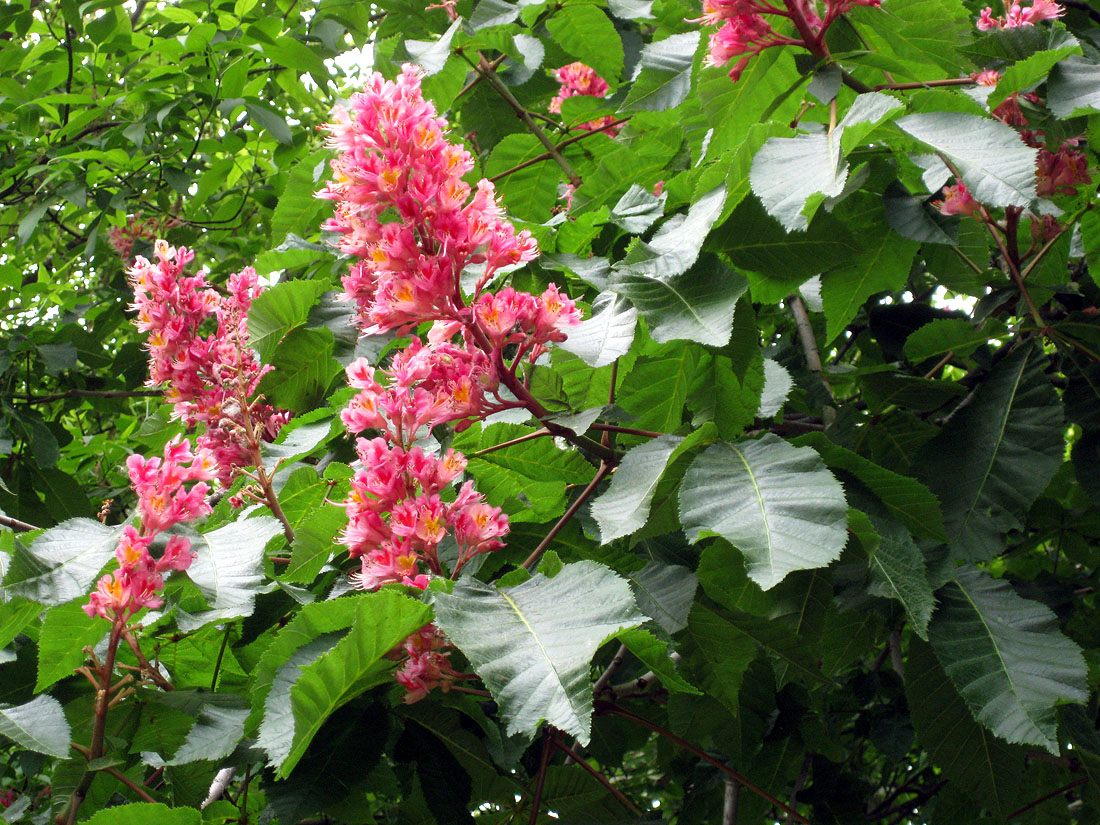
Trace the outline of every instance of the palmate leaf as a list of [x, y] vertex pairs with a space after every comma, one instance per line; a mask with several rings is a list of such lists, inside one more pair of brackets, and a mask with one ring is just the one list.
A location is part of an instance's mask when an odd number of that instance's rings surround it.
[[552, 580], [539, 573], [518, 586], [499, 589], [473, 579], [460, 580], [451, 594], [438, 593], [434, 604], [437, 623], [466, 656], [499, 705], [509, 733], [534, 733], [543, 719], [587, 745], [589, 738], [593, 706], [589, 667], [592, 656], [604, 640], [622, 630], [643, 623], [647, 618], [637, 610], [628, 584], [607, 567], [587, 561], [565, 565]]
[[745, 556], [749, 576], [766, 590], [776, 585], [791, 571], [824, 567], [839, 556], [846, 540], [847, 509], [842, 488], [814, 451], [795, 447], [769, 433], [759, 440], [715, 444], [697, 457], [685, 475], [679, 494], [681, 523], [692, 543], [708, 535], [720, 535], [736, 546]]
[[1064, 446], [1062, 407], [1056, 392], [1043, 373], [1044, 357], [1036, 347], [1023, 347], [999, 363], [968, 404], [961, 408], [934, 438], [925, 445], [920, 460], [923, 479], [941, 501], [946, 529], [956, 554], [969, 560], [987, 559], [1002, 549], [1002, 535], [1019, 526], [1033, 500], [1043, 491], [1061, 463]]
[[989, 574], [969, 566], [960, 568], [952, 581], [939, 591], [941, 604], [930, 627], [930, 638], [937, 657], [979, 723], [1009, 742], [1037, 745], [1058, 754], [1056, 705], [1061, 702], [1087, 702], [1086, 665], [1080, 648], [1061, 633], [1054, 613], [1047, 606], [1019, 597], [1006, 581], [993, 579]]

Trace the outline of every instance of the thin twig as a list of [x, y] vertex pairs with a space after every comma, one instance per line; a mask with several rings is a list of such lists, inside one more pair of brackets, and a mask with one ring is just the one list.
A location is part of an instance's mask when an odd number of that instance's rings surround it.
[[8, 516], [0, 514], [0, 525], [15, 529], [26, 531], [36, 530], [41, 528]]
[[539, 558], [543, 552], [550, 544], [556, 536], [572, 518], [583, 504], [591, 495], [599, 483], [611, 470], [611, 465], [602, 461], [597, 471], [593, 478], [585, 488], [578, 496], [546, 536], [521, 565], [525, 568], [530, 568]]
[[537, 774], [529, 821], [529, 825], [536, 825], [540, 808], [550, 753], [551, 739], [548, 729], [544, 729], [543, 736], [543, 745], [540, 763]]
[[624, 427], [596, 422], [590, 425], [590, 428], [607, 432], [624, 434], [650, 438], [656, 438], [664, 435], [663, 433], [652, 431]]
[[937, 80], [880, 84], [872, 87], [874, 91], [893, 90], [911, 90], [941, 87], [975, 85], [977, 81], [973, 77], [965, 77]]
[[12, 398], [29, 403], [46, 403], [71, 398], [89, 397], [110, 398], [156, 397], [162, 394], [160, 390], [117, 391], [113, 390], [90, 390], [72, 389], [67, 391], [44, 395], [20, 394], [12, 394]]
[[663, 736], [717, 768], [737, 782], [777, 807], [799, 822], [809, 825], [809, 820], [792, 808], [757, 786], [720, 760], [668, 730], [644, 718], [611, 703], [597, 700], [595, 704], [597, 712], [615, 714], [634, 721]]
[[[560, 150], [589, 137], [618, 127], [631, 119], [630, 117], [624, 117], [567, 139], [557, 144], [555, 149]], [[545, 152], [504, 171], [488, 179], [494, 183], [516, 172], [528, 167], [554, 158], [550, 152]]]
[[552, 435], [548, 429], [543, 428], [537, 431], [479, 450], [468, 455], [472, 458], [488, 454], [505, 448], [511, 446], [542, 437]]
[[211, 691], [215, 691], [217, 687], [218, 678], [223, 659], [227, 646], [231, 630], [233, 626], [232, 623], [227, 623], [223, 635], [223, 637], [215, 665], [211, 681]]
[[626, 657], [628, 650], [625, 644], [620, 644], [619, 648], [613, 658], [609, 665], [593, 685], [593, 695], [598, 696], [604, 690], [615, 671], [619, 668]]
[[146, 802], [153, 803], [157, 801], [141, 787], [116, 768], [110, 766], [102, 769], [106, 773], [117, 779]]
[[564, 742], [555, 734], [551, 734], [550, 742], [568, 756], [602, 785], [607, 790], [635, 817], [641, 817], [643, 812], [633, 803], [602, 774], [594, 768], [581, 756]]
[[1034, 808], [1048, 800], [1063, 794], [1089, 781], [1087, 777], [1081, 777], [1027, 804], [1010, 814], [1008, 819], [1011, 820]]

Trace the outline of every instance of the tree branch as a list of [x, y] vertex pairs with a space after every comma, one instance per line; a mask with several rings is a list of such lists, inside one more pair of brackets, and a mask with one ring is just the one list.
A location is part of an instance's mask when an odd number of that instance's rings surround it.
[[576, 513], [584, 502], [590, 497], [599, 483], [611, 470], [611, 465], [606, 462], [602, 462], [593, 478], [585, 488], [578, 496], [546, 536], [522, 564], [523, 568], [529, 568], [534, 564], [560, 531]]
[[559, 738], [555, 733], [551, 733], [550, 742], [568, 756], [595, 779], [625, 807], [632, 816], [641, 817], [643, 812], [633, 803], [601, 773], [588, 764], [586, 760]]
[[156, 397], [162, 394], [160, 390], [90, 390], [73, 389], [65, 391], [46, 395], [14, 394], [12, 398], [29, 403], [47, 403], [70, 398], [92, 397], [103, 398], [121, 398]]
[[825, 375], [813, 328], [804, 303], [799, 295], [793, 293], [787, 297], [786, 302], [794, 316], [800, 341], [809, 369], [822, 382], [830, 397], [833, 397], [833, 391]]

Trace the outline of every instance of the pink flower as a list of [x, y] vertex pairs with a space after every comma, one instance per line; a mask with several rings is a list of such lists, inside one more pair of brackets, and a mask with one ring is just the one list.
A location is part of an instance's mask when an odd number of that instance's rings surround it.
[[954, 186], [947, 186], [943, 187], [944, 200], [933, 204], [938, 207], [942, 215], [971, 215], [979, 210], [980, 205], [971, 195], [965, 185], [960, 182]]
[[1033, 0], [1031, 6], [1025, 7], [1015, 0], [1004, 0], [1005, 15], [1000, 17], [994, 17], [992, 7], [987, 7], [982, 10], [976, 26], [979, 30], [986, 31], [994, 29], [1011, 28], [1026, 26], [1031, 26], [1042, 20], [1055, 19], [1063, 15], [1065, 11], [1063, 7], [1053, 0]]
[[[560, 113], [562, 104], [565, 99], [576, 96], [591, 96], [599, 98], [607, 97], [610, 91], [609, 84], [590, 67], [579, 61], [557, 69], [555, 73], [561, 85], [558, 93], [551, 101], [548, 108], [551, 113]], [[605, 128], [615, 121], [610, 115], [595, 120], [580, 124], [577, 128], [590, 131], [602, 129], [613, 138], [619, 131], [617, 127]]]
[[1041, 148], [1037, 158], [1037, 192], [1039, 197], [1048, 198], [1056, 194], [1076, 195], [1078, 185], [1091, 183], [1091, 177], [1088, 170], [1088, 160], [1084, 153], [1069, 148], [1071, 142], [1066, 142], [1057, 153]]

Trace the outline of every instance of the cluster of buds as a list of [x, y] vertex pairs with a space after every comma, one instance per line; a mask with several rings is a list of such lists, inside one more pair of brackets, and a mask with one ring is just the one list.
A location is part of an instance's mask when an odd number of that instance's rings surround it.
[[1064, 8], [1053, 0], [1032, 0], [1032, 4], [1024, 8], [1019, 2], [1004, 0], [1005, 15], [994, 17], [992, 7], [987, 7], [982, 10], [976, 25], [978, 29], [983, 31], [1030, 26], [1042, 20], [1055, 19], [1062, 16], [1065, 12]]
[[157, 238], [159, 231], [158, 222], [150, 218], [129, 217], [125, 226], [115, 226], [110, 229], [108, 235], [108, 243], [123, 261], [129, 261], [132, 256], [134, 244], [140, 240], [147, 240], [151, 241]]
[[[253, 434], [272, 441], [290, 414], [263, 404], [250, 402], [266, 369], [248, 346], [247, 317], [251, 302], [260, 293], [256, 273], [250, 266], [229, 278], [224, 296], [206, 284], [204, 272], [189, 277], [182, 271], [195, 255], [186, 248], [175, 249], [160, 239], [154, 245], [156, 264], [139, 255], [129, 272], [135, 294], [136, 326], [148, 335], [150, 386], [166, 385], [166, 400], [173, 404], [174, 414], [189, 426], [202, 425], [206, 428], [196, 441], [199, 447], [211, 451], [216, 460], [218, 481], [225, 486], [231, 482], [235, 468], [256, 463], [249, 441]], [[200, 335], [200, 327], [213, 317], [217, 328], [207, 336]]]
[[[824, 0], [822, 9], [815, 0], [789, 0], [782, 9], [765, 0], [703, 0], [702, 16], [688, 21], [721, 28], [710, 35], [707, 65], [724, 66], [735, 57], [740, 57], [728, 74], [734, 81], [738, 80], [752, 57], [767, 48], [787, 45], [800, 46], [816, 54], [821, 51], [826, 31], [837, 18], [857, 5], [879, 7], [882, 0]], [[777, 32], [765, 15], [790, 19], [797, 37], [793, 37]]]
[[[551, 99], [548, 109], [551, 113], [560, 114], [563, 101], [569, 97], [586, 96], [605, 98], [609, 94], [610, 88], [607, 82], [590, 67], [580, 62], [575, 62], [555, 70], [555, 75], [561, 85], [558, 94]], [[605, 116], [594, 120], [580, 124], [577, 128], [588, 131], [602, 130], [613, 138], [618, 134], [619, 128], [608, 126], [615, 121], [612, 116]]]
[[157, 559], [152, 555], [151, 548], [159, 535], [176, 524], [197, 519], [212, 511], [205, 498], [210, 489], [205, 482], [215, 478], [215, 457], [208, 451], [200, 448], [192, 452], [190, 442], [176, 438], [164, 447], [163, 457], [146, 458], [136, 454], [129, 457], [126, 463], [131, 484], [138, 497], [141, 530], [129, 525], [124, 528], [115, 552], [119, 567], [113, 573], [102, 576], [83, 609], [89, 615], [124, 622], [143, 607], [156, 608], [162, 606], [163, 574], [173, 570], [185, 570], [190, 566], [193, 556], [188, 538], [178, 535], [171, 535]]
[[[539, 250], [527, 231], [517, 233], [497, 202], [493, 183], [483, 179], [473, 189], [462, 179], [475, 165], [467, 150], [446, 140], [446, 122], [422, 96], [419, 71], [407, 64], [394, 82], [376, 73], [327, 126], [329, 146], [341, 152], [332, 164], [335, 176], [319, 196], [336, 202], [335, 215], [323, 227], [338, 234], [337, 247], [360, 259], [343, 279], [345, 299], [356, 303], [362, 333], [373, 334], [433, 323], [425, 341], [413, 335], [409, 345], [378, 370], [361, 358], [347, 367], [348, 383], [359, 391], [340, 415], [350, 432], [376, 431], [377, 437], [357, 439], [359, 462], [345, 506], [349, 521], [341, 540], [361, 566], [351, 579], [358, 588], [372, 591], [391, 581], [423, 589], [433, 575], [455, 575], [473, 556], [502, 547], [509, 521], [467, 482], [452, 494], [452, 486], [466, 466], [466, 458], [453, 451], [434, 456], [416, 443], [435, 425], [457, 421], [456, 430], [491, 413], [524, 405], [503, 389], [523, 390], [518, 366], [538, 359], [549, 343], [565, 339], [564, 328], [580, 322], [575, 304], [552, 284], [539, 296], [506, 287], [493, 294], [485, 289], [502, 269], [533, 260]], [[445, 689], [457, 676], [448, 661], [447, 640], [432, 624], [407, 639], [397, 680], [407, 689], [406, 701], [416, 701], [437, 685]], [[461, 276], [468, 267], [476, 281], [472, 295], [463, 294]], [[455, 548], [446, 571], [439, 551], [445, 539]]]

